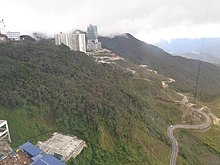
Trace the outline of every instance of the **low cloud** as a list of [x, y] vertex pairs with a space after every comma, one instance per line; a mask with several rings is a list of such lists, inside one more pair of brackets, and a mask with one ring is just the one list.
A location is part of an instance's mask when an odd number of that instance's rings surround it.
[[[79, 1], [65, 0], [60, 1], [48, 0], [19, 0], [21, 1], [13, 0], [3, 0], [0, 6], [10, 6], [1, 10], [2, 16], [6, 21], [8, 30], [12, 29], [26, 33], [31, 33], [34, 31], [39, 31], [47, 33], [50, 35], [61, 31], [66, 32], [71, 31], [74, 29], [79, 29], [86, 30], [86, 26], [91, 23], [98, 25], [100, 34], [104, 35], [129, 32], [136, 36], [149, 39], [149, 35], [157, 34], [157, 39], [160, 35], [156, 32], [166, 33], [170, 33], [171, 37], [175, 37], [171, 30], [175, 29], [188, 31], [191, 29], [200, 28], [200, 31], [209, 24], [210, 25], [220, 26], [220, 12], [219, 8], [220, 4], [220, 0], [184, 0], [186, 1], [178, 0], [129, 0], [131, 1], [123, 0], [118, 1], [116, 0], [107, 1], [99, 0], [83, 0]], [[207, 29], [207, 31], [213, 31], [212, 29]], [[187, 33], [179, 31], [180, 34]], [[175, 30], [176, 34], [179, 30]], [[214, 27], [214, 26], [209, 26], [209, 28]], [[208, 35], [206, 31], [204, 34]], [[162, 34], [164, 38], [166, 36]]]

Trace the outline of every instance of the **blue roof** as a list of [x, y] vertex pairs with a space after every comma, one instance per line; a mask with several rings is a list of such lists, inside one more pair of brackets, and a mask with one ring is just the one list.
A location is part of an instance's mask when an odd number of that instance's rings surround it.
[[56, 158], [50, 155], [46, 155], [44, 156], [37, 161], [31, 164], [32, 165], [67, 165]]
[[31, 165], [47, 165], [49, 164], [45, 162], [39, 159], [39, 160], [35, 162], [30, 164]]
[[33, 157], [43, 152], [42, 150], [36, 147], [36, 146], [29, 142], [26, 142], [26, 143], [20, 146], [19, 149], [23, 150], [24, 151], [28, 154]]
[[33, 162], [35, 162], [40, 159], [44, 156], [43, 154], [39, 154], [31, 158]]

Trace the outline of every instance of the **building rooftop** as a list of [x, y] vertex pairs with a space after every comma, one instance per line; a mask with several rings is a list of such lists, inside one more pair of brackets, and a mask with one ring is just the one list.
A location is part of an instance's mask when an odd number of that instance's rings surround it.
[[26, 143], [20, 146], [19, 149], [23, 150], [24, 151], [29, 155], [33, 157], [43, 152], [43, 151], [35, 146], [31, 143], [30, 142], [26, 142]]
[[30, 165], [64, 165], [66, 164], [60, 161], [54, 157], [50, 155], [46, 155], [44, 156], [35, 162]]
[[5, 155], [5, 156], [0, 158], [0, 165], [25, 165], [23, 164], [30, 165], [67, 165], [63, 162], [62, 162], [53, 156], [49, 155], [48, 155], [38, 148], [31, 143], [29, 142], [27, 142], [19, 147], [19, 148], [16, 152], [12, 152], [9, 154]]
[[76, 157], [82, 150], [84, 146], [85, 148], [85, 142], [82, 140], [77, 139], [77, 137], [75, 136], [68, 136], [56, 133], [54, 133], [52, 137], [46, 141], [44, 142], [38, 142], [38, 144], [36, 145], [40, 146], [38, 147], [48, 154], [52, 155], [56, 155], [57, 154], [62, 156], [64, 161], [66, 161], [72, 157]]

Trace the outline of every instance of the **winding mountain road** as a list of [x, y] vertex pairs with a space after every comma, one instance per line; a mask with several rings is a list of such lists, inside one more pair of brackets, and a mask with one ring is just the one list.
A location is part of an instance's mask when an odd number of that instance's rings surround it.
[[203, 116], [205, 121], [201, 124], [197, 125], [185, 125], [179, 124], [171, 126], [167, 129], [168, 136], [170, 139], [172, 143], [172, 151], [170, 159], [170, 165], [176, 165], [177, 155], [178, 157], [178, 151], [179, 151], [177, 139], [175, 138], [174, 133], [176, 129], [197, 129], [202, 130], [208, 128], [211, 124], [212, 121], [211, 120], [209, 116], [205, 113], [198, 109], [193, 108], [192, 105], [194, 104], [185, 104], [188, 103], [188, 99], [185, 95], [181, 94], [180, 95], [184, 97], [183, 98], [179, 103], [183, 105], [184, 104], [192, 109], [190, 110], [194, 112], [195, 112]]

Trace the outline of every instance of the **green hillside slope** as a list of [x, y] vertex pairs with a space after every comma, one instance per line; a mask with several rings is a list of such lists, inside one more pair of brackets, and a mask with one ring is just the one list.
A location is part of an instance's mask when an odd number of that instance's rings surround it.
[[[195, 89], [197, 76], [198, 72], [199, 61], [195, 60], [192, 60], [180, 57], [175, 57], [165, 52], [161, 49], [155, 46], [147, 44], [135, 38], [129, 34], [125, 34], [128, 36], [123, 35], [121, 36], [116, 36], [113, 38], [104, 37], [100, 37], [100, 41], [102, 42], [102, 46], [120, 55], [125, 58], [127, 58], [139, 64], [145, 64], [162, 74], [164, 74], [175, 79], [177, 83], [174, 84], [175, 89], [178, 89], [183, 92], [188, 92], [195, 93]], [[200, 99], [205, 101], [210, 100], [216, 98], [220, 96], [220, 67], [213, 64], [205, 63], [207, 62], [202, 62], [199, 82], [199, 86], [198, 91]]]
[[[55, 130], [61, 133], [75, 135], [86, 141], [87, 146], [79, 156], [75, 159], [70, 160], [67, 164], [74, 165], [141, 165], [152, 164], [163, 165], [169, 163], [170, 145], [166, 132], [169, 125], [181, 122], [181, 115], [178, 104], [174, 104], [170, 96], [171, 91], [163, 89], [159, 77], [151, 78], [156, 81], [147, 81], [138, 78], [129, 73], [125, 73], [106, 64], [98, 64], [84, 53], [71, 51], [63, 45], [59, 46], [55, 46], [45, 41], [43, 42], [16, 42], [0, 44], [0, 119], [8, 120], [10, 132], [12, 137], [12, 146], [16, 147], [28, 140], [35, 143], [39, 140], [47, 139]], [[201, 164], [197, 156], [185, 149], [184, 153], [178, 158], [178, 162], [182, 164]], [[184, 157], [186, 153], [190, 153], [190, 157], [186, 158]]]
[[[178, 120], [178, 112], [176, 106], [165, 103], [157, 102], [156, 98], [160, 93], [161, 83], [141, 82], [133, 79], [131, 75], [113, 69], [108, 65], [96, 64], [93, 59], [82, 53], [69, 51], [65, 46], [56, 47], [56, 46], [33, 42], [28, 42], [24, 43], [10, 43], [0, 44], [0, 105], [1, 103], [0, 113], [1, 119], [8, 120], [12, 136], [13, 146], [17, 146], [28, 140], [35, 142], [46, 138], [54, 131], [58, 131], [63, 133], [76, 135], [85, 140], [88, 146], [78, 158], [70, 162], [74, 162], [81, 165], [96, 164], [146, 164], [150, 162], [157, 162], [162, 165], [164, 161], [168, 162], [169, 143], [166, 137], [166, 125]], [[168, 120], [165, 116], [173, 114], [173, 118]]]

